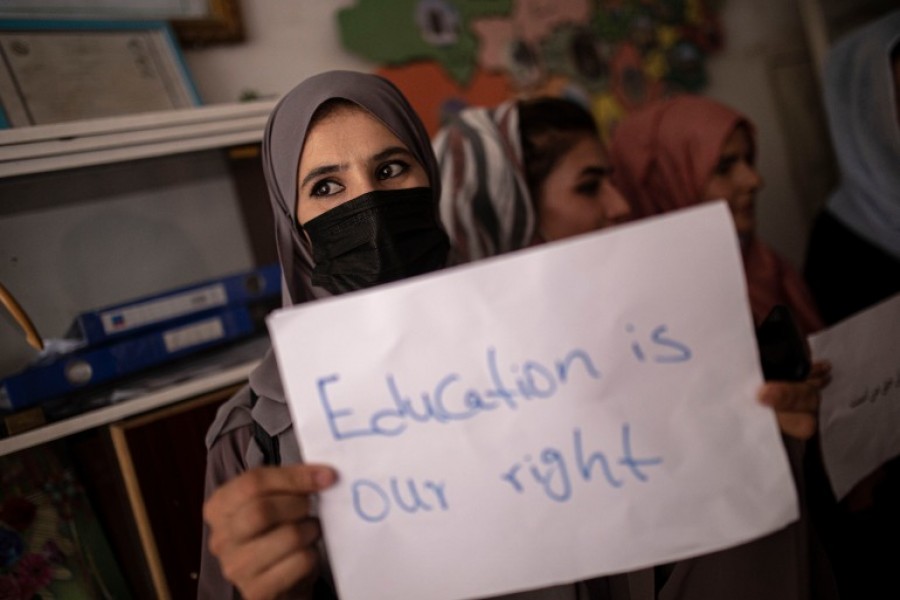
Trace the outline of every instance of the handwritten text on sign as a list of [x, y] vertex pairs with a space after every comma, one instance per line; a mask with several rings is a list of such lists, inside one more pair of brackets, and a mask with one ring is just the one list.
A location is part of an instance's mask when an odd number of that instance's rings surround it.
[[838, 499], [843, 498], [854, 486], [888, 460], [900, 455], [900, 293], [850, 317], [828, 329], [809, 337], [814, 358], [830, 360], [833, 368], [831, 384], [824, 389], [820, 413], [821, 444], [825, 466], [834, 492]]
[[796, 496], [773, 414], [754, 400], [761, 379], [738, 249], [727, 207], [717, 203], [379, 288], [276, 312], [268, 322], [305, 460], [336, 466], [342, 481], [322, 495], [321, 512], [328, 552], [342, 598], [473, 598], [542, 587], [652, 565], [731, 546], [778, 529], [796, 518]]

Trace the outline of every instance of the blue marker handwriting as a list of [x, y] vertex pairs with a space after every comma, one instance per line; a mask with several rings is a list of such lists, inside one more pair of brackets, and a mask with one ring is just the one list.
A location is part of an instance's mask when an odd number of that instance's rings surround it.
[[[571, 499], [576, 483], [607, 485], [612, 488], [620, 488], [631, 482], [648, 482], [652, 468], [660, 467], [663, 463], [662, 456], [636, 455], [633, 446], [631, 425], [623, 423], [621, 427], [621, 447], [617, 453], [608, 454], [592, 448], [592, 444], [585, 440], [580, 428], [573, 429], [571, 438], [572, 446], [564, 450], [549, 446], [540, 450], [537, 461], [527, 455], [500, 474], [500, 481], [517, 494], [542, 494], [551, 500], [562, 503]], [[391, 517], [392, 513], [420, 516], [430, 513], [449, 512], [450, 506], [445, 482], [407, 478], [390, 477], [386, 484], [363, 478], [354, 480], [350, 486], [354, 511], [361, 520], [370, 523], [379, 523]]]
[[[389, 400], [384, 407], [360, 416], [351, 401], [343, 404], [336, 401], [341, 378], [340, 373], [333, 373], [316, 379], [318, 399], [323, 409], [333, 438], [338, 441], [368, 436], [399, 436], [411, 425], [431, 422], [446, 424], [470, 419], [482, 414], [500, 409], [517, 410], [525, 402], [553, 399], [573, 379], [600, 380], [602, 375], [594, 360], [585, 349], [574, 348], [561, 357], [545, 362], [531, 359], [501, 367], [496, 348], [487, 347], [485, 368], [491, 385], [481, 388], [467, 384], [459, 373], [451, 372], [440, 378], [431, 389], [419, 392], [417, 396], [407, 394], [396, 377], [390, 373], [385, 374], [385, 386]], [[693, 353], [688, 345], [670, 336], [665, 324], [651, 329], [648, 345], [633, 338], [630, 344], [631, 355], [639, 362], [663, 364], [682, 363], [690, 360]], [[625, 327], [628, 334], [634, 334], [634, 327], [630, 324]]]
[[449, 508], [446, 496], [444, 483], [427, 480], [419, 482], [409, 478], [402, 482], [396, 477], [392, 477], [386, 486], [368, 479], [357, 479], [351, 485], [351, 490], [354, 510], [359, 517], [365, 521], [374, 523], [382, 521], [387, 518], [394, 507], [408, 514], [415, 514], [420, 512], [445, 511]]
[[636, 456], [633, 450], [630, 425], [623, 422], [621, 433], [621, 452], [617, 457], [595, 450], [588, 450], [580, 428], [573, 429], [571, 451], [569, 455], [557, 448], [549, 446], [542, 449], [535, 460], [528, 454], [501, 474], [501, 479], [510, 485], [515, 492], [522, 493], [535, 488], [541, 491], [549, 498], [558, 502], [565, 502], [571, 498], [575, 481], [587, 483], [595, 482], [604, 483], [613, 488], [620, 488], [630, 481], [646, 482], [649, 478], [648, 467], [659, 467], [663, 462], [662, 456]]

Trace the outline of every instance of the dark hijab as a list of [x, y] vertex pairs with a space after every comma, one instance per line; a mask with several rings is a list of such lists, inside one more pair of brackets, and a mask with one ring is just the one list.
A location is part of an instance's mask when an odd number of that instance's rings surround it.
[[[299, 163], [306, 137], [317, 109], [329, 100], [342, 99], [356, 104], [373, 115], [404, 143], [425, 169], [430, 182], [436, 216], [440, 194], [440, 174], [427, 132], [414, 110], [399, 90], [390, 82], [376, 75], [347, 71], [329, 71], [308, 78], [289, 92], [279, 101], [269, 118], [262, 142], [262, 161], [275, 223], [275, 240], [283, 277], [283, 306], [290, 306], [330, 295], [328, 291], [312, 285], [310, 279], [314, 265], [310, 246], [296, 221], [297, 184]], [[291, 428], [291, 421], [274, 355], [271, 348], [249, 378], [249, 384], [221, 407], [207, 434], [207, 448], [222, 434], [255, 421], [270, 435], [278, 437], [283, 463], [296, 462], [301, 458]], [[248, 468], [260, 464], [262, 456], [255, 444], [250, 444], [245, 457]], [[257, 399], [252, 402], [251, 387]]]

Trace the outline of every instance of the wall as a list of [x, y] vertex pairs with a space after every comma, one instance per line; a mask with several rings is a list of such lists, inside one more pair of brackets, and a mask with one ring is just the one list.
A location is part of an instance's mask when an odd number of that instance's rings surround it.
[[238, 101], [243, 90], [249, 89], [267, 97], [279, 97], [308, 76], [327, 69], [373, 70], [373, 65], [348, 53], [341, 47], [334, 15], [338, 9], [355, 4], [355, 0], [240, 0], [247, 41], [233, 46], [214, 46], [198, 50], [185, 49], [185, 57], [201, 96], [206, 103], [222, 103]]
[[[706, 93], [744, 111], [758, 125], [760, 166], [767, 185], [759, 197], [760, 234], [798, 266], [802, 262], [811, 214], [821, 202], [831, 184], [828, 141], [822, 130], [816, 83], [806, 46], [800, 12], [796, 0], [725, 0], [723, 16], [727, 47], [709, 63], [711, 84]], [[248, 40], [239, 46], [186, 50], [186, 59], [206, 103], [234, 102], [246, 88], [276, 98], [307, 76], [326, 69], [341, 68], [369, 71], [375, 66], [346, 52], [340, 45], [334, 15], [337, 9], [355, 4], [353, 0], [322, 0], [253, 2], [245, 0], [241, 3]], [[794, 175], [791, 170], [798, 168], [821, 176]], [[783, 119], [783, 110], [791, 113], [791, 119]]]
[[806, 44], [800, 11], [796, 2], [780, 0], [726, 0], [723, 16], [727, 49], [709, 62], [711, 84], [705, 93], [743, 111], [757, 126], [758, 166], [766, 185], [758, 196], [757, 212], [760, 235], [796, 266], [802, 266], [810, 221], [835, 182], [835, 174], [814, 65]]

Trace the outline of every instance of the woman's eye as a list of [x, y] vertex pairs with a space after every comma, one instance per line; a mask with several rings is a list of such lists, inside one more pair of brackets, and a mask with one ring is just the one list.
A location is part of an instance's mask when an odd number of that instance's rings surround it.
[[398, 176], [407, 170], [409, 166], [407, 163], [400, 161], [393, 161], [379, 167], [376, 173], [378, 180], [387, 180]]
[[315, 183], [310, 192], [312, 197], [320, 197], [329, 196], [339, 192], [343, 189], [343, 186], [334, 181], [328, 180], [325, 180]]
[[577, 185], [575, 189], [577, 194], [592, 198], [596, 196], [600, 188], [601, 184], [600, 180], [593, 180], [591, 181], [583, 182]]
[[714, 172], [717, 175], [727, 175], [737, 161], [737, 159], [729, 157], [719, 161], [716, 166]]

